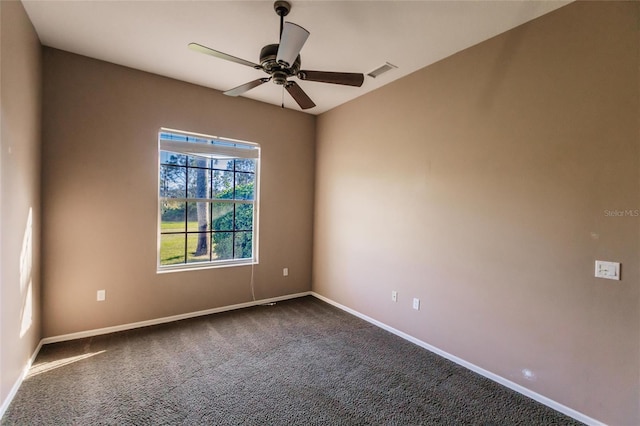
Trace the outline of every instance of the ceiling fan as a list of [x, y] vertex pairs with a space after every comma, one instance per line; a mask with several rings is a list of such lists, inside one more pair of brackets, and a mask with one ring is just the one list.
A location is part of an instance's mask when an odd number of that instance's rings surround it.
[[279, 0], [274, 2], [274, 10], [280, 17], [280, 44], [270, 44], [263, 47], [260, 53], [260, 65], [210, 48], [197, 43], [191, 43], [187, 46], [192, 50], [264, 71], [270, 77], [264, 77], [244, 84], [224, 92], [225, 95], [238, 96], [252, 89], [270, 81], [283, 86], [302, 109], [314, 108], [315, 104], [296, 82], [288, 79], [294, 77], [303, 80], [351, 86], [360, 87], [363, 83], [365, 76], [361, 73], [351, 73], [301, 70], [301, 59], [299, 54], [310, 33], [300, 26], [290, 22], [284, 22], [284, 16], [287, 16], [291, 9], [291, 5], [288, 1]]

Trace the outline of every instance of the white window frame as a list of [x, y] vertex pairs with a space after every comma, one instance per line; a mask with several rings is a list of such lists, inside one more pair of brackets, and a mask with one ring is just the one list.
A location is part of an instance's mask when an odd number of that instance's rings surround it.
[[[258, 245], [260, 176], [260, 145], [256, 143], [203, 134], [167, 128], [161, 128], [158, 133], [157, 204], [157, 273], [161, 273], [235, 266], [258, 264]], [[161, 265], [162, 205], [164, 201], [224, 203], [253, 204], [252, 237], [252, 258], [213, 260], [188, 263], [185, 257], [185, 263], [166, 265]], [[176, 154], [210, 158], [233, 159], [255, 159], [254, 186], [254, 200], [248, 200], [241, 199], [191, 198], [160, 197], [161, 182], [161, 152], [171, 152]], [[208, 143], [187, 142], [163, 139], [162, 134], [170, 133], [174, 135], [207, 140]], [[189, 232], [185, 229], [185, 235]], [[212, 233], [211, 228], [207, 232]]]

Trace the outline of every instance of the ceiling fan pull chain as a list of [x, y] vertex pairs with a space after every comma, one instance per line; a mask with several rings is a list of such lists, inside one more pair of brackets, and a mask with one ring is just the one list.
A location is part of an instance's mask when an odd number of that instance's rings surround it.
[[282, 96], [281, 105], [282, 109], [284, 109], [284, 84], [282, 87], [282, 93], [281, 91]]

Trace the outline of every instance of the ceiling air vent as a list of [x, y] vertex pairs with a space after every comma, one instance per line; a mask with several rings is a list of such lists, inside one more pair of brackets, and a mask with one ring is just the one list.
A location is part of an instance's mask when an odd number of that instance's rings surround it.
[[388, 62], [385, 63], [385, 64], [373, 70], [367, 74], [369, 76], [373, 78], [375, 78], [382, 74], [394, 69], [398, 68], [398, 67]]

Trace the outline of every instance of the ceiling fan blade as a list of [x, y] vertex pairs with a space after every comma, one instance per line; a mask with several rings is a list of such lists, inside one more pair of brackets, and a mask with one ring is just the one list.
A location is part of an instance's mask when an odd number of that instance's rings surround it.
[[315, 104], [302, 89], [297, 83], [293, 81], [287, 82], [285, 87], [288, 92], [294, 99], [297, 102], [301, 109], [307, 109], [312, 108], [316, 106]]
[[302, 27], [290, 22], [283, 23], [284, 24], [276, 59], [278, 63], [285, 65], [288, 67], [292, 65], [295, 61], [310, 33]]
[[188, 46], [191, 50], [213, 56], [222, 59], [259, 69], [263, 68], [261, 66], [252, 62], [223, 53], [199, 44], [191, 42]]
[[301, 70], [297, 75], [299, 79], [303, 80], [320, 82], [360, 87], [363, 83], [364, 79], [364, 75], [360, 73], [351, 73], [333, 72], [317, 71]]
[[271, 78], [262, 78], [255, 80], [234, 88], [227, 91], [223, 92], [225, 95], [232, 96], [239, 96], [250, 90], [263, 84], [269, 81]]

